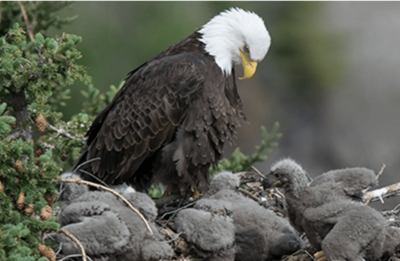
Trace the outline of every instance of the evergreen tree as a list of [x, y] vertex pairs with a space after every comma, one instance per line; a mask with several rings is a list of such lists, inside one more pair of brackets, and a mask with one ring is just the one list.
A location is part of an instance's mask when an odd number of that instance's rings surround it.
[[46, 30], [52, 26], [58, 27], [71, 19], [61, 19], [53, 13], [70, 3], [63, 2], [2, 2], [1, 9], [2, 22], [0, 30], [2, 34], [0, 40], [0, 189], [0, 260], [45, 260], [42, 244], [45, 231], [58, 229], [59, 225], [52, 213], [52, 205], [57, 194], [55, 183], [59, 178], [61, 161], [67, 159], [69, 155], [83, 146], [83, 137], [90, 125], [90, 116], [84, 113], [80, 113], [67, 122], [61, 120], [62, 115], [56, 108], [65, 105], [69, 91], [68, 86], [78, 80], [88, 85], [91, 80], [84, 67], [77, 62], [82, 56], [76, 46], [83, 40], [80, 36], [64, 33], [59, 37], [46, 37]]

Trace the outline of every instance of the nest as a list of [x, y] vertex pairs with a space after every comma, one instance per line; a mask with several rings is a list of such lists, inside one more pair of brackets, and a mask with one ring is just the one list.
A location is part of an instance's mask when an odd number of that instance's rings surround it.
[[[175, 251], [175, 255], [171, 260], [187, 261], [196, 258], [196, 260], [207, 260], [198, 257], [195, 252], [178, 232], [173, 220], [177, 213], [183, 209], [192, 208], [196, 200], [188, 200], [190, 199], [181, 200], [177, 199], [170, 202], [158, 206], [159, 210], [159, 215], [157, 219], [157, 224], [161, 227], [160, 231]], [[278, 188], [274, 188], [263, 190], [262, 183], [264, 176], [254, 168], [255, 172], [245, 172], [237, 173], [240, 177], [240, 185], [239, 192], [257, 202], [262, 206], [270, 210], [276, 215], [280, 217], [287, 218], [287, 208], [284, 194]], [[298, 251], [289, 256], [285, 256], [280, 260], [289, 261], [313, 261], [318, 259], [323, 253], [318, 251], [310, 245], [306, 235], [304, 233], [301, 237], [307, 244], [306, 248]], [[400, 204], [392, 210], [381, 212], [392, 226], [400, 227]], [[396, 253], [388, 260], [400, 260], [400, 245]], [[230, 214], [223, 211], [219, 213], [214, 214], [225, 216]]]
[[[207, 253], [201, 253], [185, 240], [185, 236], [179, 233], [174, 221], [178, 213], [182, 210], [192, 208], [196, 203], [197, 199], [187, 197], [183, 198], [179, 196], [174, 195], [155, 200], [158, 211], [158, 215], [155, 221], [158, 226], [158, 231], [164, 238], [174, 251], [174, 256], [170, 260], [179, 260], [183, 261], [190, 260], [208, 260], [204, 257]], [[240, 187], [238, 191], [245, 196], [256, 202], [261, 206], [272, 211], [276, 215], [280, 217], [287, 218], [287, 208], [284, 194], [275, 188], [263, 190], [262, 182], [265, 177], [254, 168], [255, 172], [246, 172], [236, 173], [240, 178]], [[309, 244], [306, 235], [300, 235], [306, 244], [306, 247], [288, 256], [284, 256], [281, 260], [290, 261], [312, 261], [318, 259], [321, 254]], [[392, 210], [386, 211], [382, 213], [391, 226], [400, 227], [400, 205]], [[218, 216], [227, 218], [231, 217], [231, 213], [225, 209], [211, 212], [212, 216]], [[391, 260], [396, 260], [400, 259], [400, 248], [390, 259]], [[46, 212], [50, 213], [48, 207]], [[77, 183], [84, 183], [84, 180]], [[81, 257], [75, 260], [82, 260]], [[382, 195], [377, 196], [382, 198]]]

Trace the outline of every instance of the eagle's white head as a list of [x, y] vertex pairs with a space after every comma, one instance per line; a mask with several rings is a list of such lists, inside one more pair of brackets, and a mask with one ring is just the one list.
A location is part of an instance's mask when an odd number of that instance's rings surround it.
[[226, 75], [230, 75], [232, 71], [233, 65], [242, 63], [244, 71], [244, 77], [238, 78], [243, 80], [251, 78], [256, 69], [257, 63], [263, 59], [268, 51], [271, 43], [271, 39], [263, 20], [257, 14], [237, 8], [232, 8], [222, 12], [214, 17], [199, 30], [202, 35], [201, 41], [205, 44], [205, 48], [208, 53], [214, 56], [217, 64]]

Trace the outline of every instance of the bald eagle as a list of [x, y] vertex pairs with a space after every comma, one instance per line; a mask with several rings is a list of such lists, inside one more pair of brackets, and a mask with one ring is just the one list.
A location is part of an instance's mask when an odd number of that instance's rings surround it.
[[[236, 128], [246, 119], [242, 109], [242, 103], [237, 91], [234, 66], [241, 63], [244, 71], [244, 76], [238, 79], [244, 80], [251, 78], [255, 72], [257, 64], [264, 58], [269, 48], [271, 40], [263, 20], [255, 13], [236, 8], [232, 8], [217, 15], [190, 36], [172, 45], [128, 74], [123, 86], [108, 106], [97, 116], [87, 134], [87, 144], [73, 169], [80, 165], [84, 179], [93, 180], [91, 176], [83, 173], [90, 173], [107, 183], [117, 185], [125, 182], [140, 191], [146, 191], [152, 183], [160, 182], [170, 187], [170, 191], [178, 191], [182, 193], [195, 189], [201, 191], [207, 188], [209, 181], [209, 168], [216, 165], [222, 157], [225, 144], [237, 136]], [[89, 162], [92, 158], [101, 158]]]

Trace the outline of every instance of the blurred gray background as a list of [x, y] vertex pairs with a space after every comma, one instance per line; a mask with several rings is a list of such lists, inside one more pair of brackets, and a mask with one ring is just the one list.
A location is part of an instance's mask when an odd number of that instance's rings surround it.
[[[270, 130], [275, 121], [280, 122], [283, 135], [278, 146], [265, 162], [255, 165], [261, 172], [268, 172], [271, 164], [280, 158], [290, 156], [301, 164], [313, 177], [332, 169], [361, 166], [373, 169], [378, 172], [382, 164], [386, 164], [386, 169], [380, 180], [380, 187], [400, 181], [399, 168], [400, 144], [399, 140], [400, 128], [400, 2], [329, 2], [75, 2], [72, 10], [65, 10], [59, 15], [68, 16], [78, 14], [79, 18], [69, 25], [63, 26], [63, 31], [82, 36], [83, 40], [79, 47], [83, 56], [81, 63], [87, 66], [95, 87], [106, 91], [112, 84], [117, 86], [129, 72], [170, 45], [189, 35], [219, 12], [230, 7], [235, 6], [254, 11], [263, 18], [272, 37], [272, 44], [269, 52], [252, 79], [238, 83], [246, 114], [251, 124], [243, 124], [236, 145], [225, 152], [227, 157], [236, 146], [244, 153], [249, 155], [260, 141], [260, 126], [264, 125]], [[63, 115], [67, 119], [81, 110], [83, 98], [80, 92], [85, 86], [76, 85]], [[378, 208], [388, 209], [400, 203], [400, 197], [388, 199], [383, 206], [380, 202]], [[241, 75], [241, 67], [236, 74]]]

